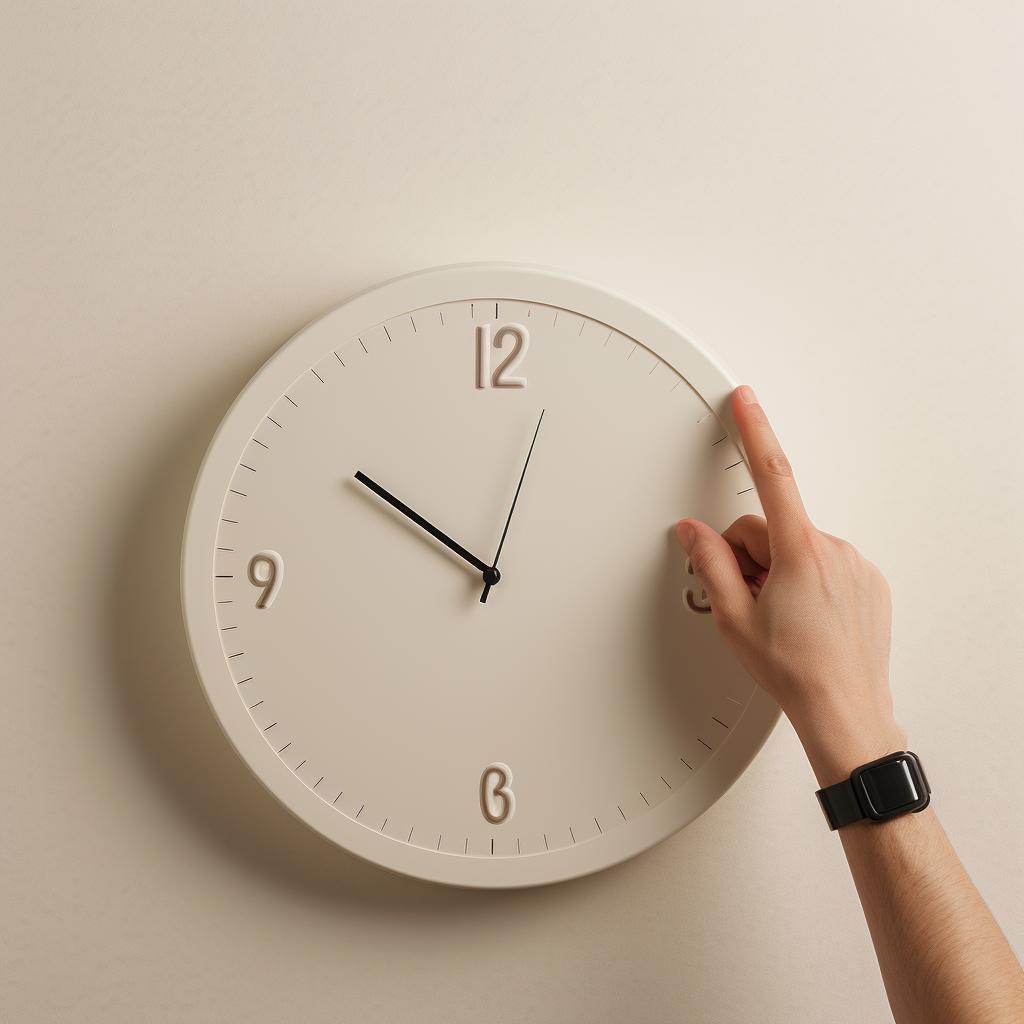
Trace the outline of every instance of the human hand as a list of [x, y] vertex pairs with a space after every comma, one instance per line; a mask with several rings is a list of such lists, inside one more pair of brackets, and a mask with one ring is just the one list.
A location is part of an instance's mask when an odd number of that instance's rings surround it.
[[818, 530], [807, 516], [788, 461], [752, 389], [742, 385], [731, 395], [732, 409], [766, 518], [744, 515], [720, 535], [705, 523], [685, 518], [675, 531], [708, 597], [716, 626], [754, 679], [776, 699], [793, 724], [822, 787], [847, 778], [855, 767], [906, 746], [906, 738], [893, 717], [889, 678], [891, 607], [889, 588], [882, 574], [847, 542]]

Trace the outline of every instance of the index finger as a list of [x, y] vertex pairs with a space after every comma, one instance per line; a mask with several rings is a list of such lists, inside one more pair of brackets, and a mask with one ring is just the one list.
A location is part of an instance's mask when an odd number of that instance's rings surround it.
[[749, 466], [765, 514], [770, 536], [781, 536], [807, 524], [808, 518], [788, 460], [753, 390], [744, 384], [733, 392], [731, 400], [732, 411], [745, 447]]

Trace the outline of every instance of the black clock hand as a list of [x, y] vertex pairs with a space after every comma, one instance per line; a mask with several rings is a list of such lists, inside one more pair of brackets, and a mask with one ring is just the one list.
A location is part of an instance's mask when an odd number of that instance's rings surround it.
[[488, 586], [498, 581], [492, 568], [482, 561], [381, 486], [370, 478], [360, 470], [355, 473], [355, 479], [372, 491], [484, 575], [485, 583], [490, 579]]
[[509, 513], [505, 524], [493, 562], [489, 569], [494, 578], [488, 578], [486, 572], [484, 578], [484, 587], [480, 599], [480, 603], [486, 603], [491, 586], [500, 579], [500, 574], [497, 569], [497, 565], [509, 528], [520, 492], [538, 435], [545, 411], [542, 409], [529, 449], [513, 499]]

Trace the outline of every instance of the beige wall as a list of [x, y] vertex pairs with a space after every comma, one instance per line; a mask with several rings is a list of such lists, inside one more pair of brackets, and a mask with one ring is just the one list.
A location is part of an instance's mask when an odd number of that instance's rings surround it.
[[0, 1016], [13, 1022], [550, 1021], [876, 1022], [888, 1017], [870, 946], [836, 838], [825, 833], [801, 751], [784, 723], [742, 781], [695, 825], [638, 860], [578, 883], [515, 895], [448, 891], [392, 877], [330, 848], [274, 804], [226, 747], [194, 680], [178, 620], [176, 568], [180, 529], [196, 464], [228, 402], [259, 364], [304, 321], [363, 286], [426, 265], [482, 258], [519, 258], [562, 266], [662, 307], [686, 323], [760, 392], [788, 446], [819, 525], [850, 537], [891, 576], [897, 607], [893, 671], [899, 712], [932, 777], [937, 807], [975, 878], [1019, 950], [1024, 942], [1024, 829], [1021, 818], [1024, 558], [1022, 264], [1021, 8], [1018, 4], [636, 3], [418, 4], [116, 2], [3, 5], [2, 505], [4, 530], [2, 755], [5, 777], [0, 854]]

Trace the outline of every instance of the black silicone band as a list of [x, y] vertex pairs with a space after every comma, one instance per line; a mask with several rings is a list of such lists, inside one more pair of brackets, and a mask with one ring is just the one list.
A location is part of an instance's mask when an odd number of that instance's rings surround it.
[[816, 792], [818, 799], [829, 826], [833, 831], [855, 822], [865, 819], [867, 816], [861, 807], [852, 781], [848, 779]]

